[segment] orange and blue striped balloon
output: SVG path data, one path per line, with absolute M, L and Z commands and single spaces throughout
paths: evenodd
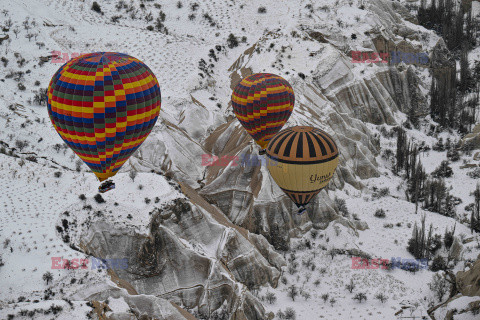
M 54 75 L 49 85 L 48 90 L 47 106 L 49 115 L 54 127 L 66 144 L 87 164 L 97 177 L 101 181 L 114 176 L 131 155 L 138 149 L 151 131 L 158 118 L 161 106 L 161 93 L 157 79 L 150 69 L 141 61 L 125 54 L 110 52 L 98 52 L 80 56 L 64 64 Z
M 265 149 L 269 141 L 283 126 L 291 115 L 294 105 L 295 99 L 293 90 L 289 83 L 284 79 L 277 75 L 265 73 L 256 73 L 245 78 L 237 85 L 233 91 L 231 99 L 234 113 L 242 125 L 262 149 Z

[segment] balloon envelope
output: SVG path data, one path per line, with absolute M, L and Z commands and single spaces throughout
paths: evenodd
M 125 54 L 110 52 L 98 52 L 80 56 L 69 61 L 60 68 L 52 78 L 48 88 L 47 105 L 49 115 L 54 127 L 64 141 L 90 168 L 101 182 L 106 179 L 116 174 L 120 168 L 139 147 L 149 134 L 158 118 L 161 106 L 161 94 L 158 82 L 155 76 L 147 66 L 139 60 Z
M 245 78 L 237 85 L 233 91 L 231 99 L 234 113 L 247 132 L 251 135 L 257 144 L 263 149 L 267 146 L 269 140 L 281 129 L 292 113 L 295 99 L 293 90 L 289 83 L 281 77 L 273 74 L 263 73 L 256 73 Z
M 266 154 L 269 159 L 267 166 L 272 177 L 278 185 L 290 198 L 298 207 L 303 206 L 310 202 L 313 197 L 326 187 L 333 175 L 338 163 L 338 148 L 331 136 L 322 130 L 306 126 L 295 126 L 281 131 L 271 139 L 267 147 Z

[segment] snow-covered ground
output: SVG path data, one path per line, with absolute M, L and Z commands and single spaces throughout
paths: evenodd
M 376 12 L 367 9 L 371 2 L 353 1 L 268 0 L 254 3 L 246 0 L 148 1 L 99 1 L 103 14 L 91 11 L 92 0 L 0 0 L 0 26 L 6 26 L 11 19 L 10 31 L 0 31 L 0 38 L 10 35 L 0 46 L 0 94 L 0 145 L 8 153 L 14 147 L 16 157 L 0 153 L 0 254 L 4 265 L 0 267 L 0 320 L 10 314 L 22 319 L 21 310 L 41 309 L 57 305 L 64 309 L 58 314 L 35 315 L 40 319 L 84 319 L 91 308 L 83 301 L 73 301 L 73 307 L 62 298 L 75 291 L 79 281 L 88 284 L 110 281 L 105 270 L 52 270 L 52 256 L 67 259 L 89 257 L 68 246 L 55 229 L 61 215 L 81 203 L 79 196 L 84 193 L 87 204 L 97 205 L 94 201 L 98 184 L 94 176 L 63 143 L 52 127 L 45 107 L 31 101 L 36 91 L 47 87 L 52 76 L 61 65 L 48 61 L 41 65 L 39 59 L 57 51 L 68 54 L 101 51 L 115 51 L 129 54 L 145 62 L 158 78 L 162 93 L 162 108 L 159 122 L 151 136 L 160 139 L 169 136 L 160 132 L 167 122 L 177 126 L 199 144 L 230 115 L 231 82 L 229 69 L 240 55 L 257 43 L 260 47 L 283 48 L 282 54 L 272 50 L 262 50 L 252 66 L 255 71 L 281 74 L 294 83 L 299 73 L 320 75 L 350 50 L 363 50 L 368 31 L 375 27 L 388 32 L 390 21 L 379 21 Z M 352 270 L 352 259 L 347 255 L 329 256 L 330 249 L 358 249 L 374 258 L 411 257 L 406 248 L 415 223 L 419 224 L 425 213 L 427 229 L 433 223 L 433 233 L 443 234 L 446 227 L 453 228 L 455 219 L 419 209 L 415 215 L 415 205 L 405 200 L 405 181 L 391 173 L 390 164 L 378 155 L 381 177 L 361 181 L 367 186 L 363 192 L 348 186 L 330 196 L 345 199 L 349 212 L 368 224 L 368 229 L 355 231 L 336 221 L 313 236 L 309 231 L 302 238 L 292 240 L 292 251 L 284 254 L 289 263 L 277 288 L 263 288 L 257 292 L 258 298 L 274 292 L 278 300 L 271 304 L 264 300 L 264 306 L 275 314 L 290 307 L 296 311 L 297 319 L 394 319 L 403 306 L 409 306 L 400 316 L 426 316 L 426 311 L 436 300 L 428 285 L 435 273 L 422 269 L 414 274 L 403 270 Z M 133 182 L 127 173 L 132 164 L 128 163 L 115 178 L 116 189 L 103 195 L 107 202 L 117 202 L 129 210 L 110 214 L 119 223 L 127 219 L 143 231 L 149 221 L 147 216 L 133 215 L 127 218 L 128 212 L 146 212 L 157 197 L 162 204 L 180 196 L 163 177 L 154 173 L 139 173 Z M 457 207 L 457 214 L 463 217 L 465 206 L 472 202 L 477 179 L 469 178 L 461 160 L 450 165 L 455 173 L 446 182 L 451 194 L 464 201 Z M 324 48 L 317 42 L 295 36 L 287 38 L 278 36 L 299 33 L 302 25 L 314 26 L 316 31 L 339 35 L 332 43 L 340 43 L 343 38 L 352 39 L 343 53 L 332 46 Z M 463 259 L 475 259 L 480 251 L 478 235 L 472 235 L 467 225 L 456 222 L 456 235 L 473 240 L 464 244 Z M 419 157 L 428 174 L 446 158 L 446 152 L 428 151 Z M 376 68 L 385 68 L 382 64 L 351 64 L 355 78 L 368 78 Z M 413 43 L 431 49 L 438 39 L 433 33 L 408 22 L 409 27 L 429 35 Z M 408 130 L 408 136 L 432 146 L 437 140 L 420 130 Z M 146 29 L 155 24 L 162 11 L 165 15 L 164 25 L 169 32 Z M 294 301 L 287 295 L 291 285 L 310 295 L 306 298 L 298 295 Z M 390 189 L 390 195 L 372 200 L 373 187 Z M 395 150 L 395 139 L 381 138 L 381 148 Z M 319 68 L 306 63 L 307 58 L 316 55 L 324 62 Z M 124 301 L 111 299 L 110 308 L 126 309 Z M 240 44 L 229 49 L 227 38 L 234 33 Z M 367 301 L 361 303 L 352 299 L 357 292 L 366 293 Z M 480 58 L 478 46 L 468 56 L 471 62 Z M 302 46 L 302 53 L 288 57 L 293 46 Z M 375 211 L 381 208 L 386 211 L 386 219 L 374 217 Z M 352 278 L 356 288 L 352 294 L 344 288 Z M 389 298 L 384 304 L 374 297 L 381 292 Z M 42 277 L 49 270 L 54 280 L 48 284 Z M 201 159 L 184 159 L 185 163 L 200 165 Z M 295 115 L 290 124 L 302 120 L 309 115 Z M 202 58 L 210 77 L 198 67 Z M 46 301 L 42 300 L 50 287 L 54 294 Z M 296 73 L 283 74 L 284 64 Z M 427 82 L 429 75 L 425 70 L 419 77 Z M 453 271 L 464 270 L 461 260 Z M 473 2 L 475 12 L 480 12 L 479 2 Z M 164 144 L 175 146 L 180 137 Z M 292 275 L 289 270 L 296 262 L 298 266 Z M 17 80 L 12 72 L 23 71 Z M 368 124 L 369 129 L 376 133 L 376 126 Z M 462 157 L 473 163 L 471 155 Z M 306 102 L 306 97 L 299 97 L 298 102 Z M 204 168 L 190 170 L 198 174 Z M 405 114 L 398 114 L 399 119 L 406 119 Z M 366 2 L 367 10 L 359 9 Z M 116 23 L 111 19 L 121 15 Z M 311 248 L 304 246 L 307 239 Z M 264 6 L 266 13 L 258 12 Z

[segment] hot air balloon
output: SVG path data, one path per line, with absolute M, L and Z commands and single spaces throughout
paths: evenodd
M 282 128 L 290 116 L 293 109 L 295 100 L 293 90 L 289 83 L 281 77 L 273 74 L 263 73 L 256 73 L 245 78 L 237 85 L 233 91 L 231 99 L 234 113 L 242 125 L 255 141 L 262 149 L 259 154 L 264 153 L 269 140 Z
M 309 203 L 314 196 L 327 186 L 334 173 L 338 163 L 338 148 L 331 136 L 322 130 L 307 126 L 295 126 L 283 130 L 273 137 L 270 141 L 266 150 L 266 154 L 269 159 L 267 162 L 267 167 L 271 175 L 277 184 L 290 198 L 295 203 L 299 209 L 298 214 L 302 214 L 305 210 L 305 205 Z
M 55 129 L 64 141 L 89 167 L 101 182 L 115 175 L 125 162 L 139 147 L 147 137 L 157 120 L 161 106 L 161 93 L 157 79 L 150 69 L 140 60 L 122 53 L 106 52 L 98 52 L 83 55 L 71 60 L 59 68 L 52 78 L 48 88 L 47 105 L 49 115 Z M 98 189 L 102 192 L 112 188 L 112 182 L 108 181 Z

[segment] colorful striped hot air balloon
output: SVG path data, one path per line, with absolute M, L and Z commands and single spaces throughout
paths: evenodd
M 281 77 L 273 74 L 263 73 L 256 73 L 245 78 L 237 85 L 233 91 L 231 100 L 234 112 L 237 118 L 246 130 L 253 138 L 258 145 L 263 149 L 260 153 L 263 154 L 269 140 L 281 129 L 291 115 L 295 101 L 293 89 L 287 81 Z
M 66 144 L 87 164 L 97 177 L 101 181 L 114 176 L 131 155 L 135 152 L 147 137 L 157 120 L 161 106 L 161 94 L 158 82 L 155 76 L 147 66 L 139 60 L 125 54 L 110 52 L 98 52 L 80 56 L 64 64 L 54 75 L 49 85 L 47 105 L 49 115 L 54 127 Z
M 267 157 L 274 161 L 267 161 L 267 166 L 271 175 L 280 188 L 286 193 L 299 209 L 299 215 L 305 211 L 305 205 L 309 203 L 314 196 L 327 186 L 335 171 L 338 164 L 338 158 L 339 152 L 336 144 L 330 135 L 323 131 L 312 127 L 304 126 L 296 126 L 283 130 L 270 140 L 266 151 Z

